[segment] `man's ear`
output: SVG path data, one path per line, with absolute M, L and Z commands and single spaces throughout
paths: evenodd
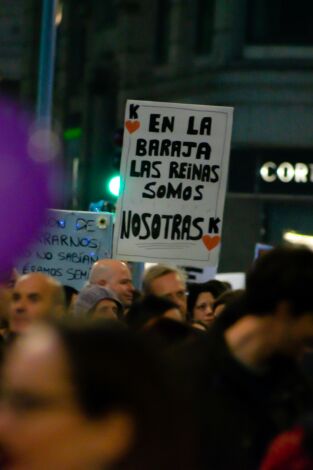
M 283 320 L 285 321 L 293 318 L 293 311 L 292 306 L 290 302 L 286 300 L 279 301 L 274 312 L 274 316 L 275 315 L 277 319 Z
M 107 285 L 107 281 L 103 279 L 101 279 L 96 283 L 99 285 L 103 287 L 105 287 Z
M 125 456 L 133 446 L 135 439 L 135 427 L 134 418 L 129 413 L 122 411 L 113 411 L 103 417 L 96 420 L 94 424 L 94 435 L 92 439 L 92 444 L 96 453 L 110 466 L 117 462 Z

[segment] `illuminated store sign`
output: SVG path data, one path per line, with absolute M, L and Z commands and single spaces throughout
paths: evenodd
M 276 164 L 272 160 L 264 163 L 260 169 L 260 173 L 262 180 L 268 183 L 272 183 L 276 181 L 279 181 L 283 183 L 313 183 L 313 163 L 305 164 L 307 163 L 296 163 L 284 162 Z
M 313 146 L 309 149 L 296 148 L 292 149 L 285 148 L 265 149 L 236 149 L 232 150 L 230 161 L 228 191 L 235 193 L 286 195 L 290 196 L 296 195 L 307 196 L 313 200 Z

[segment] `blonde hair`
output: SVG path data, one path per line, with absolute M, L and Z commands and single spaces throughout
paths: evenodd
M 148 295 L 152 293 L 151 289 L 151 285 L 154 280 L 160 277 L 164 276 L 168 274 L 174 273 L 178 275 L 183 283 L 186 284 L 187 279 L 186 275 L 184 271 L 174 266 L 163 264 L 157 264 L 146 270 L 144 274 L 142 287 L 144 295 Z

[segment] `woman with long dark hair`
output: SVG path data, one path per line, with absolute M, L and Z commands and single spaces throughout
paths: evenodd
M 162 470 L 177 468 L 189 470 L 193 467 L 188 458 L 188 446 L 184 445 L 183 427 L 176 422 L 175 401 L 171 399 L 171 393 L 164 367 L 156 351 L 124 326 L 113 324 L 95 322 L 87 325 L 63 324 L 48 324 L 34 326 L 12 345 L 4 362 L 0 406 L 0 445 L 3 450 L 2 469 L 44 470 Z

